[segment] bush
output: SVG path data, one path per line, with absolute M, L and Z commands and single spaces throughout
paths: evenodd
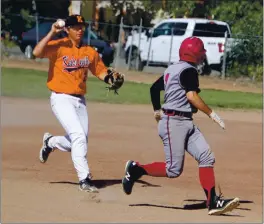
M 263 74 L 263 10 L 263 5 L 262 1 L 255 0 L 251 2 L 249 1 L 229 1 L 228 4 L 224 1 L 217 7 L 213 11 L 215 18 L 220 20 L 225 21 L 230 24 L 233 32 L 233 38 L 239 40 L 237 43 L 231 46 L 231 50 L 227 56 L 227 72 L 229 75 L 236 76 L 241 75 L 250 77 L 254 81 L 258 81 L 262 80 Z
M 227 71 L 230 75 L 235 76 L 239 75 L 246 76 L 250 77 L 253 81 L 261 81 L 263 76 L 263 55 L 262 51 L 263 47 L 263 43 L 261 39 L 259 38 L 250 38 L 247 40 L 241 41 L 234 45 L 231 49 L 227 56 Z
M 16 46 L 15 42 L 10 39 L 8 35 L 7 35 L 3 37 L 1 37 L 1 57 L 5 57 L 4 56 L 8 57 L 9 55 L 9 49 L 14 47 Z

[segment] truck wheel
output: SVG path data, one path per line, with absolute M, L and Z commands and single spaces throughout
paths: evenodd
M 144 67 L 144 64 L 141 60 L 140 55 L 138 55 L 138 48 L 134 46 L 133 47 L 131 52 L 130 65 L 130 69 L 140 71 L 142 71 Z M 128 62 L 129 60 L 129 50 L 128 48 L 127 55 L 127 64 L 130 62 Z M 137 63 L 138 61 L 138 65 Z
M 138 61 L 138 66 L 137 70 L 139 71 L 143 71 L 143 70 L 145 66 L 145 62 L 142 62 L 141 57 L 140 59 L 140 55 Z
M 206 75 L 210 75 L 212 70 L 207 61 L 207 59 L 205 59 L 204 62 L 203 61 L 201 68 L 202 66 L 201 70 L 201 74 L 199 75 L 203 75 L 201 76 Z

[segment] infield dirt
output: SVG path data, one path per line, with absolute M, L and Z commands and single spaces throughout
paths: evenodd
M 63 130 L 52 113 L 48 100 L 33 100 L 10 98 L 3 97 L 1 108 L 2 123 L 1 127 L 2 135 L 2 222 L 74 222 L 154 222 L 222 223 L 240 222 L 238 223 L 261 222 L 262 216 L 262 112 L 224 111 L 218 111 L 219 115 L 225 120 L 227 128 L 225 132 L 204 115 L 199 112 L 195 117 L 195 122 L 204 134 L 216 156 L 215 168 L 217 184 L 220 184 L 225 197 L 239 197 L 241 201 L 240 207 L 232 212 L 224 216 L 208 216 L 204 203 L 204 194 L 199 184 L 197 164 L 187 153 L 184 171 L 181 177 L 174 179 L 144 177 L 141 182 L 135 184 L 132 195 L 128 196 L 123 193 L 121 183 L 126 161 L 131 159 L 145 163 L 164 160 L 163 147 L 157 132 L 157 125 L 153 118 L 152 108 L 149 106 L 103 104 L 97 103 L 88 103 L 90 129 L 88 159 L 95 183 L 100 189 L 100 193 L 96 194 L 85 193 L 78 190 L 77 176 L 73 167 L 70 154 L 57 151 L 51 154 L 47 164 L 41 164 L 38 159 L 43 133 L 48 131 L 54 134 L 64 135 Z

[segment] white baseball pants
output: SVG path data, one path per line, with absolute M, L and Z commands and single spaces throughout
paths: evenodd
M 49 143 L 49 147 L 56 148 L 62 151 L 71 152 L 71 155 L 74 166 L 78 176 L 79 181 L 84 180 L 90 173 L 86 156 L 87 156 L 88 142 L 88 115 L 86 107 L 86 102 L 84 97 L 80 98 L 65 94 L 59 94 L 52 92 L 50 99 L 51 107 L 54 114 L 66 132 L 66 136 L 55 136 L 50 139 Z

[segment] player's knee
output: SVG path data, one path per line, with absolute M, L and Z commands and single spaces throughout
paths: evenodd
M 76 145 L 80 145 L 87 144 L 87 138 L 85 134 L 81 132 L 77 133 L 75 133 L 70 136 L 72 144 L 73 146 L 73 144 Z
M 199 166 L 213 166 L 215 162 L 215 157 L 213 152 L 209 149 L 205 151 L 200 155 L 200 158 L 198 162 L 199 162 Z
M 183 170 L 182 168 L 176 167 L 166 167 L 166 172 L 168 177 L 171 178 L 176 178 L 180 176 L 182 174 Z

